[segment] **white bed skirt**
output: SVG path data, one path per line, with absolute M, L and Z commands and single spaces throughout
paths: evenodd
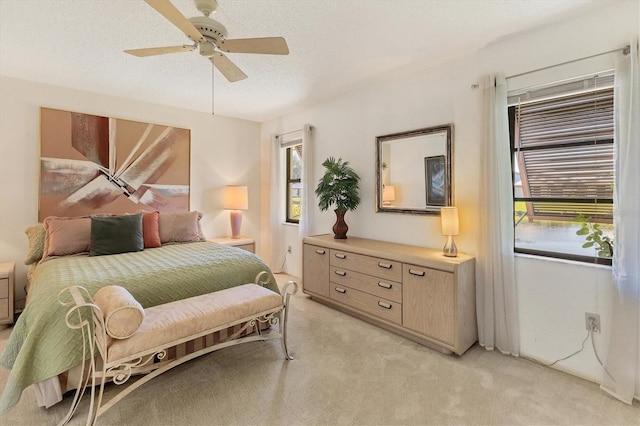
M 63 393 L 60 384 L 59 377 L 53 377 L 51 378 L 34 384 L 35 393 L 37 404 L 40 407 L 48 408 L 60 402 L 63 398 Z

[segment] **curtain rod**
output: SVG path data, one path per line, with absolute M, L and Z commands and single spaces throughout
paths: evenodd
M 280 133 L 277 134 L 277 136 L 282 136 L 299 132 L 303 131 L 303 129 L 296 129 L 298 130 L 293 130 L 288 132 Z
M 304 126 L 303 128 L 283 133 L 278 133 L 277 132 L 276 137 L 279 137 L 287 135 L 304 131 Z M 311 125 L 309 125 L 310 130 L 313 130 L 313 126 Z
M 586 57 L 572 60 L 557 64 L 529 71 L 505 77 L 509 79 L 518 77 L 532 73 L 537 72 L 556 67 L 588 59 L 608 54 L 620 51 L 625 55 L 628 55 L 630 52 L 630 45 L 625 46 L 625 47 L 612 50 L 596 54 Z

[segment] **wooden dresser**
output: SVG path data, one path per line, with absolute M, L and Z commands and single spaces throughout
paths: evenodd
M 303 238 L 303 291 L 317 301 L 353 315 L 418 342 L 441 350 L 446 353 L 462 354 L 477 341 L 477 329 L 475 303 L 475 257 L 460 253 L 456 258 L 445 257 L 440 250 L 353 237 L 338 241 L 328 234 Z

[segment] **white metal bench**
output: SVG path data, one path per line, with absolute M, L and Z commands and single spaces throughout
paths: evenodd
M 70 306 L 65 318 L 68 327 L 81 330 L 83 338 L 83 353 L 84 363 L 77 390 L 68 413 L 59 424 L 64 425 L 72 418 L 88 386 L 92 390 L 87 425 L 95 424 L 98 417 L 134 390 L 155 377 L 189 360 L 220 349 L 248 342 L 280 339 L 287 360 L 293 359 L 287 349 L 287 314 L 291 296 L 297 292 L 298 286 L 291 280 L 283 287 L 281 295 L 263 287 L 264 272 L 255 277 L 258 284 L 248 284 L 173 302 L 145 309 L 142 324 L 132 336 L 121 340 L 111 339 L 105 332 L 104 314 L 94 302 L 87 290 L 78 286 L 67 287 L 60 292 L 59 299 L 64 306 Z M 167 360 L 167 351 L 172 347 L 233 326 L 238 326 L 236 332 L 216 344 L 201 349 L 173 360 Z M 137 374 L 147 374 L 123 389 L 102 406 L 102 400 L 105 381 L 110 378 L 116 385 L 124 384 L 131 376 Z M 278 325 L 278 332 L 273 327 L 263 332 L 261 324 Z

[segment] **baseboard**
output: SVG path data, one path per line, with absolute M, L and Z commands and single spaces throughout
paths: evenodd
M 547 365 L 554 361 L 546 360 L 530 354 L 522 353 L 522 352 L 518 355 L 522 358 L 541 364 L 545 366 L 580 378 L 594 383 L 600 385 L 601 383 L 601 379 L 584 373 L 580 371 L 567 367 L 558 364 L 551 366 Z
M 589 381 L 598 385 L 601 385 L 601 379 L 570 368 L 559 365 L 555 365 L 551 366 L 547 365 L 552 361 L 545 360 L 535 356 L 528 354 L 524 353 L 520 353 L 519 356 L 524 359 L 531 360 L 529 361 L 535 362 L 547 367 L 560 371 L 585 380 Z M 640 402 L 640 395 L 634 395 L 633 399 Z M 605 389 L 601 389 L 605 392 L 609 394 L 614 398 L 619 399 L 614 395 L 609 392 Z

